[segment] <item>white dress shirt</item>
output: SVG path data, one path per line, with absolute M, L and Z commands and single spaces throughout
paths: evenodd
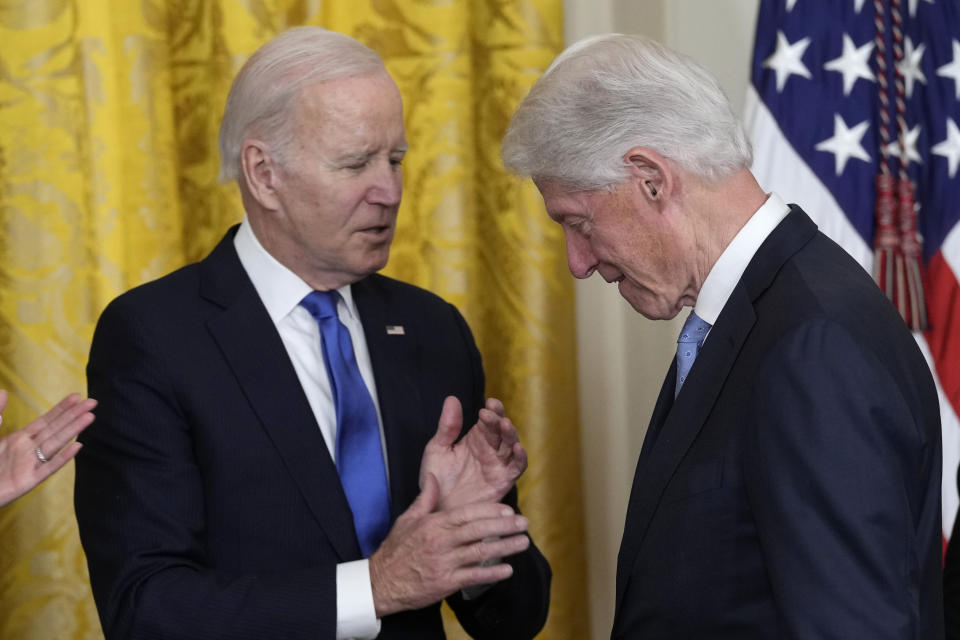
M 744 225 L 721 254 L 702 284 L 694 309 L 698 316 L 713 326 L 734 289 L 739 282 L 746 268 L 764 241 L 786 216 L 789 212 L 789 208 L 777 194 L 771 193 L 763 204 Z
M 335 403 L 323 358 L 319 325 L 307 310 L 298 303 L 313 290 L 307 283 L 268 253 L 262 246 L 245 218 L 234 237 L 234 245 L 241 263 L 253 284 L 280 336 L 314 415 L 332 460 L 336 463 L 336 437 L 337 429 Z M 368 559 L 337 564 L 337 640 L 376 638 L 382 625 L 375 615 Z M 336 308 L 339 318 L 349 331 L 360 372 L 376 407 L 385 465 L 388 465 L 382 423 L 370 357 L 361 322 L 352 296 L 351 287 L 347 285 L 338 289 L 341 296 Z

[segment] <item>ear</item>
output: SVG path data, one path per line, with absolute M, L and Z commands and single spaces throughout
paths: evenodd
M 673 191 L 675 177 L 672 170 L 672 166 L 665 158 L 655 151 L 646 147 L 633 147 L 624 156 L 624 162 L 629 168 L 632 176 L 639 184 L 641 193 L 651 201 L 663 200 L 671 195 Z
M 276 191 L 280 177 L 278 164 L 270 152 L 269 146 L 264 142 L 252 139 L 244 140 L 241 150 L 241 163 L 243 175 L 249 193 L 261 206 L 268 210 L 276 210 L 280 208 L 280 202 Z

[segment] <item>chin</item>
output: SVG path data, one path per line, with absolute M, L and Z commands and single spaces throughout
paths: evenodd
M 668 304 L 659 299 L 641 299 L 631 296 L 623 295 L 624 299 L 630 304 L 633 309 L 646 318 L 650 320 L 669 320 L 677 316 L 682 307 Z
M 366 263 L 364 271 L 365 271 L 367 275 L 382 270 L 387 265 L 389 257 L 389 249 L 380 254 L 371 256 Z
M 638 308 L 639 307 L 634 307 L 635 310 L 647 319 L 655 321 L 665 320 L 669 320 L 677 315 L 675 312 L 671 313 L 663 313 L 656 311 L 651 311 Z

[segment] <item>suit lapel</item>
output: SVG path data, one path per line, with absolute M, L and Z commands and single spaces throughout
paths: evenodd
M 222 309 L 208 320 L 208 329 L 222 351 L 254 412 L 273 443 L 321 528 L 343 562 L 360 556 L 350 509 L 341 487 L 340 481 L 313 414 L 278 332 L 238 259 L 232 241 L 234 233 L 233 229 L 201 265 L 201 296 Z
M 770 284 L 785 262 L 814 236 L 817 228 L 799 208 L 792 206 L 792 211 L 768 237 L 757 251 L 724 307 L 701 350 L 676 402 L 671 404 L 675 374 L 674 362 L 661 391 L 651 424 L 653 438 L 649 443 L 645 441 L 631 491 L 624 534 L 618 559 L 616 605 L 618 611 L 637 555 L 665 488 L 705 423 L 738 356 L 756 320 L 753 302 Z
M 649 454 L 661 431 L 674 402 L 674 395 L 673 390 L 676 384 L 676 358 L 674 358 L 663 383 L 651 417 L 643 443 L 640 455 L 641 462 Z
M 672 398 L 673 390 L 669 383 L 676 377 L 669 374 L 661 392 L 658 408 L 665 407 L 668 413 L 664 416 L 658 437 L 644 451 L 636 472 L 629 502 L 623 540 L 618 558 L 617 581 L 617 605 L 618 609 L 638 551 L 665 488 L 686 453 L 695 440 L 712 408 L 744 342 L 755 321 L 752 305 L 744 290 L 737 286 L 727 303 L 716 325 L 711 331 L 676 401 L 671 406 L 665 398 Z
M 416 334 L 417 326 L 386 285 L 387 279 L 374 275 L 354 284 L 352 290 L 364 329 L 374 375 L 386 446 L 390 478 L 391 520 L 395 520 L 419 494 L 418 477 L 422 452 L 421 443 L 412 435 L 422 431 L 421 399 L 415 377 L 418 368 L 417 345 L 422 336 Z M 402 334 L 397 328 L 402 327 Z

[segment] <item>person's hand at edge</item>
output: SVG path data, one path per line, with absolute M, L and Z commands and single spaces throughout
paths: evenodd
M 73 440 L 95 419 L 91 412 L 96 405 L 96 401 L 89 398 L 83 400 L 79 394 L 73 393 L 63 398 L 58 404 L 23 428 L 0 439 L 0 506 L 4 506 L 31 490 L 61 468 L 78 453 L 83 445 Z M 8 397 L 6 391 L 0 390 L 0 413 L 5 409 Z

